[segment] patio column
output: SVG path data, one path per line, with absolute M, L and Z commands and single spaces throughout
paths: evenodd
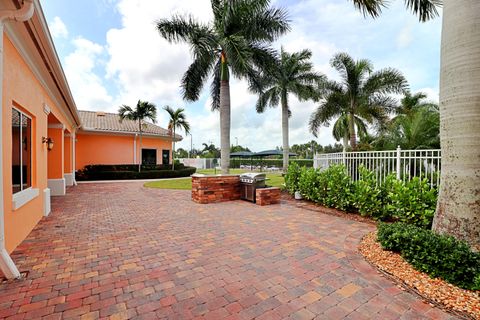
M 73 151 L 73 144 L 72 140 L 73 136 L 71 133 L 67 132 L 64 135 L 64 175 L 66 186 L 72 186 L 74 183 L 73 173 L 72 169 Z
M 64 175 L 64 125 L 55 123 L 53 124 L 49 124 L 48 129 L 48 137 L 53 140 L 53 148 L 48 151 L 48 186 L 51 191 L 51 196 L 65 195 L 66 191 L 66 183 Z

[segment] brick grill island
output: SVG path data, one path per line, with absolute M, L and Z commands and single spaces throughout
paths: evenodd
M 268 188 L 264 188 L 256 189 L 256 204 L 262 206 L 281 203 L 280 202 L 281 190 L 277 187 L 266 187 Z
M 194 174 L 192 177 L 192 201 L 203 204 L 239 200 L 240 198 L 240 179 L 238 175 L 212 175 Z

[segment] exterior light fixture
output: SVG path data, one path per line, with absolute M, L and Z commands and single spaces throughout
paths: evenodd
M 42 137 L 42 143 L 45 143 L 47 146 L 47 150 L 49 151 L 53 149 L 54 143 L 53 139 L 52 139 L 48 137 Z

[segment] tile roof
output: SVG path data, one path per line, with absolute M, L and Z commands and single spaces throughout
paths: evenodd
M 88 131 L 124 133 L 128 133 L 132 134 L 139 133 L 138 122 L 126 119 L 121 122 L 118 114 L 112 113 L 92 111 L 82 111 L 78 110 L 82 124 L 82 129 Z M 169 130 L 163 128 L 152 123 L 144 122 L 143 125 L 143 134 L 166 137 L 171 137 Z M 181 140 L 182 136 L 176 134 L 176 140 Z

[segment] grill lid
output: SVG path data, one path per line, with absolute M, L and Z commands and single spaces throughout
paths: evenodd
M 242 181 L 248 182 L 261 181 L 266 180 L 266 174 L 264 173 L 258 173 L 250 172 L 248 173 L 244 173 L 240 175 L 241 182 Z

